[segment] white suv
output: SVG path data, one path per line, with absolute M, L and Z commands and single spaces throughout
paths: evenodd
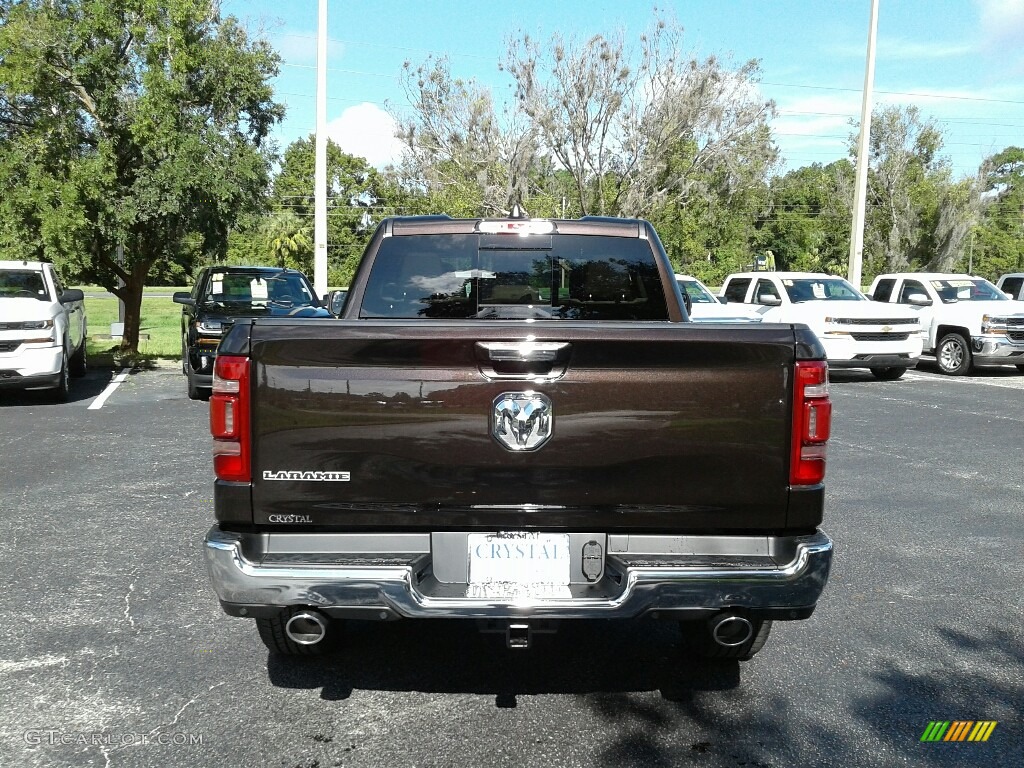
M 830 368 L 867 368 L 880 380 L 896 380 L 909 368 L 915 367 L 922 352 L 922 328 L 916 313 L 908 308 L 894 306 L 883 311 L 843 278 L 820 273 L 788 272 L 751 272 L 729 275 L 720 294 L 729 301 L 757 307 L 764 322 L 804 324 L 813 330 L 825 348 Z
M 879 275 L 874 279 L 870 292 L 875 302 L 883 302 L 892 307 L 904 305 L 917 312 L 926 331 L 925 352 L 935 355 L 941 372 L 952 375 L 966 375 L 977 365 L 1015 364 L 1019 370 L 1024 371 L 1024 302 L 1010 300 L 1005 293 L 985 279 L 963 274 L 933 273 L 896 273 Z
M 86 323 L 83 292 L 77 289 L 65 289 L 51 264 L 25 261 L 0 261 L 0 388 L 33 389 L 51 389 L 56 400 L 65 400 L 69 393 L 69 376 L 85 375 L 86 370 Z

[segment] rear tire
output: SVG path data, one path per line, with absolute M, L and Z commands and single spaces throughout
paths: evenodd
M 82 342 L 78 350 L 72 356 L 70 362 L 70 375 L 79 378 L 85 376 L 87 372 L 87 345 L 84 336 Z
M 305 645 L 295 642 L 288 637 L 285 631 L 285 626 L 291 617 L 306 610 L 300 607 L 291 606 L 285 609 L 272 618 L 257 618 L 256 623 L 260 638 L 270 652 L 278 655 L 311 657 L 324 655 L 335 648 L 340 631 L 339 621 L 327 619 L 327 631 L 324 639 L 313 645 Z
M 718 644 L 712 636 L 710 621 L 681 621 L 680 627 L 684 640 L 684 645 L 692 652 L 704 658 L 715 659 L 735 659 L 741 661 L 749 660 L 761 650 L 769 637 L 772 621 L 765 619 L 750 619 L 753 629 L 751 637 L 741 645 L 734 647 L 725 647 Z
M 872 374 L 878 379 L 884 381 L 892 381 L 900 379 L 908 369 L 904 367 L 879 367 L 870 369 Z
M 937 363 L 942 373 L 955 376 L 960 376 L 969 374 L 973 366 L 972 354 L 968 341 L 961 333 L 947 333 L 940 341 L 935 352 Z

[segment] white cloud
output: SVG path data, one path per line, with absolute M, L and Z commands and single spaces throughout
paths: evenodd
M 977 45 L 964 42 L 919 42 L 903 38 L 878 38 L 876 56 L 879 61 L 924 61 L 960 57 L 970 55 L 977 51 Z M 867 51 L 865 45 L 838 45 L 828 48 L 830 55 L 837 55 L 857 59 L 865 59 Z
M 284 64 L 315 68 L 317 63 L 317 30 L 308 31 L 296 30 L 273 34 L 269 36 L 269 42 L 280 55 Z M 340 41 L 328 39 L 327 61 L 329 67 L 343 58 L 345 54 L 345 45 Z
M 981 15 L 981 24 L 983 33 L 989 42 L 1007 43 L 1020 45 L 1024 43 L 1024 4 L 1019 0 L 977 0 Z
M 851 119 L 859 120 L 860 108 L 860 95 L 852 92 L 820 93 L 794 98 L 786 97 L 776 99 L 778 114 L 772 124 L 773 134 L 782 154 L 787 170 L 816 162 L 825 164 L 848 156 L 849 135 L 855 128 L 850 125 Z
M 330 122 L 327 127 L 327 135 L 347 153 L 365 158 L 370 164 L 378 168 L 397 162 L 402 152 L 402 145 L 395 136 L 396 123 L 393 117 L 376 105 L 368 102 L 344 110 L 341 116 Z
M 927 60 L 959 57 L 971 54 L 976 50 L 976 46 L 966 43 L 951 43 L 947 42 L 925 43 L 902 39 L 885 39 L 880 42 L 878 54 L 879 58 L 885 58 L 891 60 Z

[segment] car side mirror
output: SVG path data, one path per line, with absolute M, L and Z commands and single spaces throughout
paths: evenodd
M 728 300 L 727 297 L 723 296 L 718 296 L 716 297 L 719 303 L 724 305 L 728 304 Z
M 919 306 L 929 306 L 933 304 L 932 300 L 924 294 L 918 293 L 912 293 L 907 298 L 907 302 L 912 305 Z
M 84 301 L 84 294 L 82 290 L 78 289 L 65 289 L 61 294 L 58 300 L 62 304 L 76 302 Z
M 172 295 L 172 301 L 181 304 L 188 306 L 195 306 L 195 302 L 191 297 L 190 292 L 174 292 Z
M 765 306 L 778 306 L 782 304 L 781 298 L 777 296 L 763 294 L 758 297 L 758 303 Z
M 1004 291 L 1002 291 L 1002 292 L 1007 298 L 1013 300 L 1017 298 L 1012 294 L 1008 292 Z
M 329 292 L 325 298 L 325 305 L 332 316 L 339 318 L 344 307 L 347 295 L 347 291 L 343 290 L 334 290 Z
M 692 298 L 689 293 L 684 290 L 681 291 L 684 305 L 688 316 L 692 314 Z

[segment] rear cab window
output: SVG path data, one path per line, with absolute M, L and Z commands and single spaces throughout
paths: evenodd
M 359 316 L 363 318 L 561 319 L 574 320 L 669 320 L 669 314 L 658 265 L 647 240 L 591 235 L 533 235 L 521 238 L 475 233 L 463 234 L 393 236 L 382 240 L 368 277 Z
M 746 296 L 747 290 L 751 282 L 750 278 L 735 278 L 728 282 L 723 293 L 728 302 L 743 303 Z
M 1022 287 L 1024 287 L 1024 277 L 1009 277 L 1004 280 L 1001 286 L 1001 290 L 1006 293 L 1015 298 L 1024 298 L 1022 295 Z
M 879 280 L 872 294 L 873 300 L 881 302 L 889 302 L 891 298 L 893 289 L 895 284 L 895 280 L 887 278 Z

